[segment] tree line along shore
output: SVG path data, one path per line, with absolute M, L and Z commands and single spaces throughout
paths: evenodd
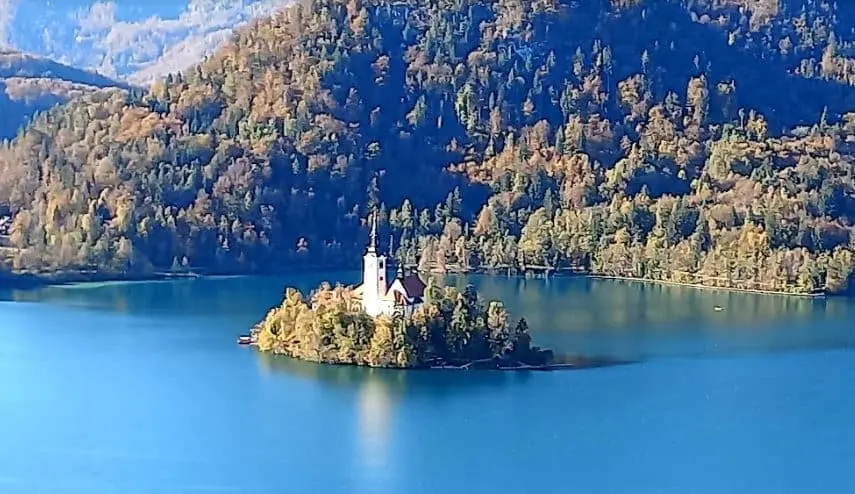
M 204 61 L 142 89 L 97 90 L 35 117 L 14 139 L 0 144 L 0 208 L 3 264 L 8 273 L 97 273 L 101 276 L 138 277 L 167 272 L 260 272 L 357 263 L 365 243 L 367 212 L 379 210 L 379 235 L 395 237 L 394 256 L 427 270 L 476 272 L 552 270 L 725 288 L 803 294 L 848 292 L 855 269 L 855 114 L 847 113 L 854 94 L 850 11 L 828 1 L 795 8 L 780 3 L 641 0 L 618 2 L 480 0 L 405 2 L 382 0 L 313 0 L 296 4 L 238 29 L 230 42 Z

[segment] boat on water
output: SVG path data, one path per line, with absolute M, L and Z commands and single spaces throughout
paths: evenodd
M 251 342 L 251 336 L 249 335 L 240 335 L 237 341 L 239 345 L 249 345 Z
M 723 307 L 719 306 L 714 306 L 714 311 L 719 312 L 723 311 L 724 309 Z

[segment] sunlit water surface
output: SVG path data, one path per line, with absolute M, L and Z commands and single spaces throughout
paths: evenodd
M 235 339 L 279 301 L 285 284 L 309 288 L 324 279 L 355 282 L 356 273 L 324 273 L 283 278 L 226 278 L 171 282 L 100 284 L 6 293 L 0 303 L 0 494 L 153 494 L 215 492 L 256 494 L 309 492 L 324 493 L 466 494 L 479 493 L 763 493 L 854 492 L 855 477 L 855 302 L 846 299 L 818 300 L 736 294 L 579 279 L 527 280 L 479 277 L 469 279 L 487 296 L 502 298 L 514 314 L 526 316 L 537 343 L 564 352 L 635 361 L 630 365 L 554 373 L 403 372 L 320 366 L 259 355 L 235 344 Z

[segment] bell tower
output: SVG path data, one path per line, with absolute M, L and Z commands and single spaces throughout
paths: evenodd
M 382 311 L 381 298 L 387 293 L 386 266 L 386 257 L 377 253 L 377 217 L 376 212 L 371 215 L 371 229 L 369 243 L 367 250 L 363 258 L 363 290 L 362 301 L 365 312 L 372 316 L 378 316 Z

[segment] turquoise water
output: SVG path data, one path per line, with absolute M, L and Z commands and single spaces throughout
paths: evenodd
M 485 294 L 502 297 L 516 314 L 526 315 L 538 343 L 560 350 L 631 359 L 637 363 L 591 370 L 547 373 L 396 372 L 322 366 L 260 356 L 235 344 L 235 338 L 279 300 L 285 282 L 308 288 L 324 278 L 354 281 L 354 273 L 329 273 L 291 279 L 235 278 L 153 283 L 107 284 L 6 294 L 0 305 L 0 494 L 157 494 L 211 492 L 259 494 L 311 492 L 324 493 L 768 493 L 851 492 L 855 486 L 855 303 L 848 300 L 815 301 L 780 297 L 741 295 L 579 279 L 533 280 L 473 278 Z

